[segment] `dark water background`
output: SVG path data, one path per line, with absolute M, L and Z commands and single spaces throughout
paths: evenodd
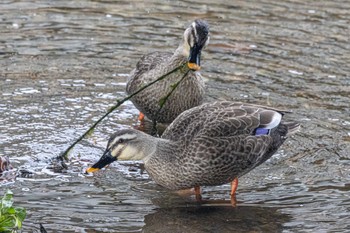
M 349 40 L 350 4 L 347 0 L 303 1 L 186 1 L 48 1 L 13 1 L 3 0 L 0 4 L 0 155 L 9 156 L 14 167 L 28 170 L 34 173 L 33 177 L 19 178 L 14 182 L 3 182 L 0 187 L 1 196 L 8 187 L 14 192 L 16 204 L 28 209 L 23 232 L 36 232 L 41 222 L 49 232 L 290 232 L 343 232 L 350 229 L 350 76 L 350 45 Z M 96 129 L 92 136 L 77 146 L 72 152 L 68 172 L 54 174 L 48 167 L 47 159 L 56 156 L 78 137 L 119 98 L 125 97 L 124 89 L 127 76 L 142 55 L 154 51 L 173 51 L 180 42 L 184 29 L 196 18 L 205 18 L 211 26 L 211 42 L 202 59 L 202 74 L 207 80 L 208 101 L 216 99 L 235 100 L 289 109 L 295 113 L 289 117 L 302 123 L 301 132 L 288 140 L 273 158 L 241 179 L 237 197 L 239 206 L 235 209 L 225 204 L 210 204 L 198 207 L 193 199 L 180 197 L 159 187 L 145 175 L 130 171 L 128 166 L 115 164 L 105 171 L 88 178 L 81 172 L 100 156 L 108 137 L 117 129 L 129 127 L 136 124 L 138 112 L 129 101 L 116 111 Z M 217 187 L 204 187 L 203 196 L 206 200 L 229 200 L 229 185 Z

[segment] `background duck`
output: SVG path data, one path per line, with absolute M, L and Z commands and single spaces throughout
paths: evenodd
M 182 66 L 184 67 L 170 74 L 162 80 L 149 87 L 131 99 L 137 109 L 141 111 L 139 119 L 142 120 L 144 115 L 151 120 L 161 123 L 170 123 L 181 113 L 186 110 L 199 105 L 202 103 L 205 91 L 204 88 L 204 83 L 199 72 L 201 52 L 209 42 L 209 28 L 207 23 L 202 20 L 196 20 L 185 30 L 183 38 L 179 46 L 174 53 L 160 52 L 154 52 L 143 56 L 137 64 L 135 69 L 131 73 L 127 82 L 126 91 L 129 95 L 133 93 L 148 83 L 149 83 L 177 68 Z M 162 109 L 160 111 L 160 101 L 172 90 L 172 86 L 184 77 L 184 79 L 167 100 Z
M 157 138 L 133 129 L 120 130 L 110 138 L 106 151 L 98 162 L 86 171 L 94 172 L 117 160 L 143 160 L 146 170 L 156 183 L 171 190 L 179 190 L 191 188 L 195 188 L 197 200 L 201 199 L 199 187 L 220 185 L 231 182 L 231 197 L 234 198 L 238 182 L 237 178 L 245 174 L 264 162 L 272 156 L 282 144 L 290 133 L 294 132 L 299 128 L 299 124 L 294 122 L 287 123 L 281 120 L 286 112 L 262 106 L 224 101 L 203 104 L 181 113 L 165 131 L 161 138 Z

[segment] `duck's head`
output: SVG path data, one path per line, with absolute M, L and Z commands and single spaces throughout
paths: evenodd
M 98 162 L 97 162 L 91 167 L 86 170 L 86 172 L 94 172 L 99 170 L 113 162 L 117 160 L 143 160 L 147 155 L 151 154 L 155 147 L 153 141 L 149 139 L 151 136 L 139 131 L 131 129 L 127 129 L 119 131 L 112 136 L 109 141 L 107 147 L 105 151 Z
M 184 54 L 189 57 L 188 58 L 188 67 L 192 70 L 199 70 L 200 68 L 200 58 L 202 49 L 206 47 L 209 42 L 209 27 L 206 21 L 197 19 L 199 20 L 196 20 L 185 30 L 184 35 Z

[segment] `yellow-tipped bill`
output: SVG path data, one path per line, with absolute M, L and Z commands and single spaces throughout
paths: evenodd
M 200 70 L 200 66 L 195 63 L 188 62 L 188 66 L 191 70 L 195 70 L 196 71 Z
M 91 173 L 95 172 L 101 169 L 97 168 L 90 167 L 86 169 L 86 172 Z
M 87 169 L 86 168 L 86 172 L 91 173 L 95 172 L 103 168 L 108 165 L 114 161 L 118 160 L 117 159 L 111 155 L 110 150 L 106 150 L 105 152 L 99 160 L 98 162 L 97 162 L 93 165 Z

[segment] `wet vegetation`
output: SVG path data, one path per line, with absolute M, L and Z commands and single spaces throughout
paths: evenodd
M 0 207 L 0 232 L 8 233 L 13 232 L 18 232 L 16 231 L 22 228 L 22 223 L 24 220 L 26 216 L 26 211 L 24 208 L 20 207 L 13 206 L 13 194 L 10 190 L 6 190 L 8 191 L 6 192 L 1 200 Z

